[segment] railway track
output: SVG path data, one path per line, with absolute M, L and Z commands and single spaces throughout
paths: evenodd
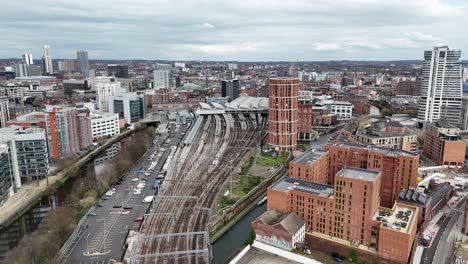
M 209 263 L 211 257 L 208 230 L 208 225 L 212 210 L 216 205 L 216 199 L 221 188 L 232 172 L 250 150 L 256 146 L 261 139 L 265 126 L 264 119 L 258 118 L 254 115 L 240 115 L 231 116 L 225 115 L 209 116 L 204 119 L 191 144 L 178 151 L 174 159 L 174 166 L 170 168 L 167 177 L 171 180 L 165 182 L 159 197 L 155 199 L 153 208 L 146 217 L 141 229 L 143 236 L 139 241 L 138 251 L 132 259 L 132 263 L 162 263 L 166 264 L 199 263 Z

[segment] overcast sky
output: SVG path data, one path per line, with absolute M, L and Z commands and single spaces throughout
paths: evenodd
M 89 59 L 139 59 L 188 60 L 295 61 L 338 60 L 381 60 L 422 59 L 423 51 L 441 43 L 464 51 L 463 58 L 468 59 L 468 15 L 468 0 L 231 0 L 107 0 L 20 0 L 14 1 L 2 1 L 0 21 L 0 58 L 18 57 L 23 53 L 32 53 L 35 59 L 42 57 L 42 46 L 50 44 L 53 58 L 76 58 L 76 50 L 83 49 L 89 51 Z

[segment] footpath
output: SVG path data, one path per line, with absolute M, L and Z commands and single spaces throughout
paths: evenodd
M 71 168 L 64 168 L 64 169 L 55 174 L 50 176 L 45 179 L 37 181 L 31 181 L 22 185 L 20 189 L 3 204 L 0 208 L 0 229 L 1 229 L 9 225 L 15 217 L 23 214 L 38 202 L 50 187 L 61 180 L 62 180 Z M 80 167 L 98 155 L 114 143 L 131 134 L 134 130 L 128 130 L 128 131 L 113 137 L 105 142 L 104 144 L 96 148 L 85 156 L 80 158 L 75 164 Z

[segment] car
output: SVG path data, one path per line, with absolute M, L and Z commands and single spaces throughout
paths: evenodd
M 93 212 L 88 215 L 90 216 L 96 216 L 98 215 L 94 212 Z
M 132 181 L 135 182 L 139 181 L 139 179 L 137 178 L 133 178 Z
M 114 205 L 113 208 L 122 208 L 122 205 Z
M 125 206 L 124 209 L 130 210 L 128 209 L 133 209 L 133 207 L 129 206 Z
M 144 217 L 138 217 L 133 220 L 136 222 L 142 222 L 144 219 Z
M 99 203 L 98 206 L 99 207 L 103 207 L 103 205 Z
M 120 214 L 126 215 L 130 213 L 129 211 L 124 211 Z
M 309 255 L 311 255 L 311 250 L 307 249 L 306 251 L 305 249 L 305 253 Z
M 336 262 L 342 262 L 342 259 L 338 257 L 336 257 L 332 259 Z
M 109 200 L 111 198 L 107 196 L 105 196 L 101 199 L 104 200 Z

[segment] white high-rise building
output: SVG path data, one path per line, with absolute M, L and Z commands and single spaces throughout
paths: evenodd
M 100 112 L 109 112 L 108 103 L 109 97 L 112 96 L 117 96 L 121 94 L 123 92 L 121 87 L 121 83 L 119 82 L 98 82 L 100 83 L 96 83 L 96 87 L 97 107 Z
M 33 64 L 33 59 L 32 54 L 23 54 L 22 57 L 22 61 L 28 65 L 28 66 Z
M 45 45 L 44 48 L 44 53 L 43 57 L 44 65 L 44 72 L 47 73 L 52 74 L 53 72 L 52 58 L 51 55 L 50 47 L 49 45 Z
M 17 78 L 18 77 L 25 77 L 29 76 L 28 71 L 28 65 L 24 62 L 19 62 L 14 65 L 14 70 Z
M 0 127 L 6 127 L 6 122 L 10 120 L 9 108 L 9 104 L 8 97 L 4 96 L 0 96 Z
M 154 70 L 154 83 L 153 88 L 157 90 L 161 89 L 165 89 L 169 88 L 169 71 L 167 70 Z
M 418 119 L 428 122 L 432 122 L 439 119 L 458 127 L 460 126 L 460 116 L 462 100 L 462 83 L 461 50 L 451 50 L 446 46 L 441 46 L 424 52 L 424 60 L 422 74 L 420 93 L 421 97 L 418 112 Z

